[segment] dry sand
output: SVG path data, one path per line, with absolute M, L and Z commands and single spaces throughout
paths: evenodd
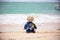
M 0 40 L 60 40 L 60 32 L 45 32 L 47 33 L 43 32 L 31 33 L 19 32 L 12 32 L 8 33 L 0 33 Z
M 55 26 L 55 24 L 51 24 L 47 25 L 48 24 L 43 25 L 45 24 L 39 25 L 38 24 L 39 28 L 41 26 L 45 27 L 43 26 L 49 26 L 49 28 L 56 27 L 56 29 L 58 26 L 59 30 L 59 32 L 57 28 L 56 30 L 54 31 L 49 31 L 51 32 L 45 31 L 33 33 L 25 33 L 25 31 L 21 32 L 10 32 L 9 28 L 10 29 L 13 28 L 14 30 L 15 26 L 18 30 L 19 29 L 21 25 L 1 25 L 0 23 L 0 31 L 8 31 L 6 30 L 8 28 L 9 32 L 6 32 L 0 33 L 0 40 L 60 40 L 60 24 L 56 24 Z M 5 29 L 3 28 L 7 28 Z M 52 26 L 51 27 L 51 25 L 52 25 Z M 15 30 L 16 30 L 16 29 L 15 28 Z M 20 28 L 20 30 L 21 30 L 21 29 Z

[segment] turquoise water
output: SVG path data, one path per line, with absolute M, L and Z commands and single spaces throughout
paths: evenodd
M 14 14 L 19 13 L 17 14 L 25 13 L 23 14 L 34 13 L 38 13 L 49 14 L 51 13 L 56 14 L 60 14 L 58 13 L 60 12 L 55 10 L 56 6 L 55 8 L 56 3 L 54 2 L 0 2 L 0 14 L 7 14 L 5 13 L 10 14 Z

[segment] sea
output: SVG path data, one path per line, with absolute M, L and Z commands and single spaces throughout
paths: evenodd
M 52 15 L 56 14 L 60 15 L 60 10 L 57 9 L 57 6 L 58 2 L 0 2 L 0 14 L 33 14 L 31 13 L 35 14 L 39 13 L 37 14 L 54 14 Z

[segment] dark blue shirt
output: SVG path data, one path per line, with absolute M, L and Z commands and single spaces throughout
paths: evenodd
M 28 29 L 32 26 L 29 24 L 32 24 L 32 22 L 27 22 L 24 27 L 24 29 Z M 36 25 L 33 23 L 34 26 L 33 29 L 37 29 Z

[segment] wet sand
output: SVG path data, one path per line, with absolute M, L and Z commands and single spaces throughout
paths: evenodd
M 31 33 L 19 32 L 10 32 L 6 33 L 0 33 L 0 40 L 60 40 L 60 32 L 43 32 Z

